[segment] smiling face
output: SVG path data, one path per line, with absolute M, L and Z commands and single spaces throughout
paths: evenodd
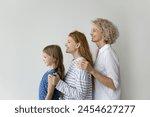
M 72 37 L 68 36 L 67 41 L 66 45 L 65 43 L 66 49 L 66 53 L 74 54 L 78 49 L 78 43 L 75 42 Z
M 92 24 L 91 35 L 93 43 L 94 42 L 100 42 L 98 41 L 102 40 L 102 34 L 100 29 L 94 24 Z

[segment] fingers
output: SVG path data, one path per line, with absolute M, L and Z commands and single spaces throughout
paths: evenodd
M 53 76 L 50 74 L 48 74 L 48 78 L 51 78 Z
M 48 76 L 48 84 L 50 84 L 54 85 L 55 83 L 54 84 L 55 80 L 55 76 L 54 76 L 50 74 Z
M 88 61 L 85 60 L 81 60 L 77 62 L 77 67 L 81 69 L 85 69 L 87 67 Z
M 57 73 L 52 74 L 54 75 L 48 74 L 48 78 L 53 79 L 59 76 L 58 75 Z
M 50 73 L 48 76 L 48 83 L 50 83 L 54 86 L 56 86 L 60 79 L 59 75 L 56 73 L 52 75 Z
M 81 62 L 81 67 L 82 69 L 86 69 L 88 65 L 88 61 L 85 61 L 85 60 Z
M 59 74 L 57 73 L 52 74 L 56 77 L 54 78 L 59 78 Z
M 85 65 L 89 63 L 87 62 L 89 61 L 83 60 L 81 64 Z
M 82 61 L 78 61 L 76 65 L 77 65 L 77 67 L 81 69 L 81 65 Z

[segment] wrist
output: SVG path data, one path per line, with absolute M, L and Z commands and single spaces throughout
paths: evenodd
M 51 85 L 55 88 L 57 84 L 53 84 Z
M 90 72 L 91 75 L 94 75 L 95 69 L 94 71 L 94 67 Z
M 55 87 L 56 87 L 60 80 L 60 78 L 58 78 L 56 82 L 54 82 L 56 83 L 52 85 Z

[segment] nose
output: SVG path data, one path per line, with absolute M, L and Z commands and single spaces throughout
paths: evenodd
M 45 62 L 45 60 L 43 59 L 44 64 Z
M 65 47 L 67 47 L 67 43 L 66 42 Z
M 91 31 L 90 35 L 93 36 L 93 33 Z

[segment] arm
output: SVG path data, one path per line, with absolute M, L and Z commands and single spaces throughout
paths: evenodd
M 112 79 L 106 76 L 105 76 L 101 73 L 97 71 L 93 68 L 92 71 L 89 72 L 99 81 L 106 86 L 110 88 L 115 91 L 116 89 L 115 85 L 114 84 Z
M 116 88 L 114 84 L 112 79 L 109 77 L 108 77 L 97 71 L 92 67 L 88 61 L 82 61 L 81 66 L 81 68 L 86 70 L 91 74 L 95 77 L 93 78 L 95 78 L 99 81 L 104 85 L 107 86 L 107 87 L 112 89 L 113 90 L 117 89 Z
M 86 96 L 89 90 L 89 88 L 93 87 L 92 86 L 92 82 L 91 77 L 88 72 L 84 71 L 86 70 L 79 69 L 77 74 L 76 76 L 76 80 L 73 86 L 72 86 L 68 84 L 62 80 L 59 79 L 56 86 L 57 90 L 58 90 L 69 97 L 79 100 L 87 99 L 86 98 Z M 53 78 L 56 80 L 58 77 Z
M 45 98 L 45 100 L 51 100 L 54 92 L 55 87 L 49 82 L 51 82 L 50 78 L 51 78 L 50 74 L 48 77 L 48 89 L 46 90 L 48 90 L 47 94 Z

